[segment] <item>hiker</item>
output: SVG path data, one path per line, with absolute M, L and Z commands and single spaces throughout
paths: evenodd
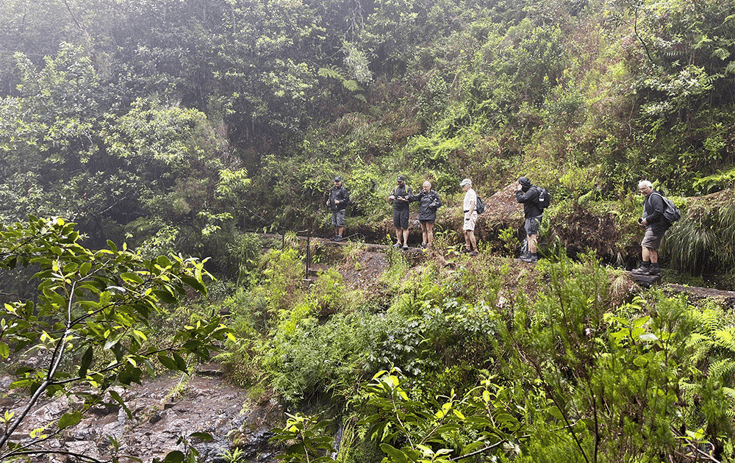
M 397 178 L 397 185 L 392 191 L 388 199 L 393 202 L 393 223 L 396 230 L 396 237 L 397 241 L 394 246 L 398 249 L 408 250 L 409 222 L 409 208 L 410 198 L 413 193 L 411 188 L 405 185 L 405 177 L 400 174 Z
M 472 181 L 466 177 L 460 184 L 465 194 L 463 202 L 464 219 L 463 230 L 466 246 L 464 252 L 468 252 L 470 256 L 474 256 L 478 255 L 478 251 L 476 239 L 474 231 L 478 215 L 476 211 L 477 196 L 475 191 L 472 187 Z
M 334 178 L 332 189 L 330 189 L 330 196 L 326 203 L 332 212 L 332 224 L 334 228 L 334 235 L 331 239 L 334 241 L 341 241 L 343 238 L 344 224 L 345 226 L 346 207 L 350 204 L 349 191 L 342 184 L 342 179 L 339 175 Z
M 530 179 L 522 175 L 517 181 L 516 194 L 516 199 L 518 203 L 523 203 L 525 222 L 524 226 L 527 237 L 527 250 L 519 257 L 522 261 L 530 263 L 538 261 L 537 238 L 540 222 L 542 218 L 543 210 L 539 204 L 539 200 L 540 190 L 531 183 Z
M 654 190 L 651 182 L 647 180 L 643 180 L 638 183 L 638 188 L 641 194 L 645 197 L 642 217 L 638 221 L 640 226 L 646 228 L 644 237 L 641 243 L 642 251 L 642 261 L 640 267 L 632 271 L 633 274 L 640 275 L 660 275 L 660 267 L 658 261 L 658 249 L 665 233 L 671 224 L 664 217 L 665 206 L 663 196 Z
M 422 240 L 421 249 L 431 248 L 433 243 L 433 229 L 436 218 L 437 209 L 442 205 L 440 198 L 437 192 L 432 189 L 430 181 L 425 181 L 419 194 L 410 196 L 410 201 L 419 201 L 418 219 L 420 223 L 422 231 Z

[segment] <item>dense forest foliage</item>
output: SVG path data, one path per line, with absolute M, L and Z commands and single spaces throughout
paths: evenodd
M 635 262 L 640 249 L 638 180 L 649 179 L 681 208 L 685 217 L 669 229 L 664 256 L 669 275 L 731 289 L 735 274 L 735 9 L 732 0 L 502 0 L 488 1 L 348 0 L 4 0 L 0 5 L 0 221 L 5 227 L 0 248 L 4 302 L 38 298 L 28 281 L 35 274 L 48 307 L 71 307 L 77 291 L 68 281 L 86 281 L 98 253 L 123 255 L 133 263 L 111 262 L 104 272 L 121 272 L 131 288 L 142 284 L 157 265 L 169 272 L 177 260 L 158 256 L 179 253 L 205 259 L 193 281 L 185 271 L 178 297 L 191 287 L 209 296 L 183 309 L 168 292 L 151 303 L 167 314 L 140 313 L 130 323 L 111 318 L 118 331 L 113 345 L 97 329 L 98 347 L 75 353 L 89 368 L 106 358 L 127 359 L 113 346 L 133 346 L 133 358 L 157 342 L 167 315 L 225 333 L 203 316 L 218 308 L 230 314 L 230 338 L 221 357 L 234 381 L 295 407 L 322 408 L 346 430 L 339 461 L 356 463 L 442 461 L 520 461 L 733 461 L 735 349 L 730 315 L 710 300 L 697 305 L 653 291 L 631 293 L 621 272 L 603 264 Z M 259 241 L 249 231 L 328 233 L 331 227 L 324 196 L 334 175 L 342 175 L 354 201 L 346 227 L 382 241 L 391 209 L 386 199 L 398 173 L 415 189 L 429 179 L 446 203 L 433 256 L 415 263 L 397 251 L 387 253 L 388 267 L 373 284 L 348 286 L 334 268 L 324 272 L 307 291 L 301 286 L 304 246 L 293 241 L 262 256 Z M 461 199 L 459 181 L 468 176 L 484 197 L 503 189 L 522 174 L 551 190 L 553 201 L 543 228 L 543 261 L 532 271 L 513 262 L 520 223 L 485 224 L 481 257 L 472 261 L 454 252 L 460 237 L 451 219 Z M 37 340 L 66 342 L 62 332 L 33 326 L 34 310 L 10 305 L 2 313 L 0 356 L 6 358 Z M 25 256 L 26 227 L 48 230 L 38 217 L 59 217 L 73 244 L 46 242 Z M 330 427 L 295 414 L 280 436 L 302 440 L 300 450 L 325 448 L 317 433 Z M 326 264 L 360 268 L 365 246 L 350 244 L 337 256 L 321 248 L 308 251 Z M 23 319 L 36 334 L 19 342 L 4 320 Z M 161 361 L 165 366 L 186 371 L 186 362 L 177 350 Z M 117 295 L 100 282 L 98 300 Z M 137 258 L 107 243 L 126 243 Z M 316 432 L 293 433 L 312 424 Z M 48 289 L 65 293 L 58 301 Z M 24 369 L 26 378 L 43 376 Z

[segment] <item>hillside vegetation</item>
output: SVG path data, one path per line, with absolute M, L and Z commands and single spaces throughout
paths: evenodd
M 389 214 L 388 194 L 398 172 L 416 189 L 428 178 L 451 206 L 458 202 L 461 178 L 472 177 L 477 190 L 488 196 L 523 175 L 551 190 L 555 206 L 548 215 L 563 223 L 591 215 L 614 221 L 620 229 L 606 246 L 591 246 L 610 259 L 635 264 L 636 181 L 646 177 L 687 211 L 689 198 L 724 190 L 721 201 L 703 201 L 675 236 L 673 267 L 696 274 L 733 265 L 731 189 L 735 180 L 735 11 L 730 0 L 617 2 L 576 1 L 460 2 L 449 1 L 303 2 L 246 2 L 219 0 L 135 2 L 73 0 L 37 4 L 28 0 L 7 0 L 0 7 L 0 165 L 1 218 L 6 224 L 33 215 L 58 215 L 77 222 L 94 245 L 109 239 L 148 249 L 175 250 L 212 258 L 212 271 L 231 272 L 224 250 L 236 241 L 237 230 L 329 230 L 323 196 L 334 174 L 342 175 L 357 205 L 351 209 L 347 227 L 369 233 Z M 564 245 L 577 249 L 574 237 L 561 237 Z

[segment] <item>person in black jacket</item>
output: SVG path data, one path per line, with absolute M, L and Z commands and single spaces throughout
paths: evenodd
M 397 241 L 394 246 L 399 249 L 408 250 L 409 220 L 409 208 L 410 198 L 413 193 L 411 188 L 405 185 L 405 179 L 401 174 L 397 178 L 397 185 L 393 190 L 388 198 L 393 204 L 393 223 L 396 230 L 396 235 Z
M 525 262 L 534 262 L 538 261 L 537 243 L 537 238 L 539 227 L 543 212 L 539 205 L 538 201 L 540 192 L 531 182 L 527 177 L 523 176 L 517 180 L 516 195 L 517 203 L 524 203 L 524 210 L 525 222 L 524 227 L 526 232 L 528 245 L 526 253 L 520 256 L 520 259 Z
M 326 203 L 332 212 L 332 224 L 334 228 L 334 234 L 333 241 L 341 241 L 342 239 L 344 229 L 346 212 L 346 208 L 350 203 L 349 196 L 349 192 L 342 184 L 342 180 L 340 176 L 336 176 L 334 179 L 333 186 L 330 190 L 330 196 Z
M 660 267 L 658 261 L 658 249 L 665 233 L 671 224 L 664 218 L 665 205 L 662 195 L 654 190 L 651 182 L 647 180 L 642 180 L 638 185 L 639 192 L 645 197 L 644 202 L 644 208 L 642 216 L 639 220 L 639 225 L 646 228 L 644 237 L 641 243 L 642 251 L 642 259 L 641 266 L 631 272 L 638 275 L 660 275 Z
M 440 198 L 437 192 L 432 189 L 430 181 L 425 181 L 422 186 L 422 190 L 416 195 L 409 196 L 410 201 L 419 201 L 419 206 L 418 217 L 422 230 L 422 242 L 421 247 L 424 249 L 431 248 L 433 241 L 433 227 L 436 220 L 437 209 L 442 205 Z

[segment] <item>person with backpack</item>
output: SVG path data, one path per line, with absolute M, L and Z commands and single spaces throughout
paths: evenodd
M 388 199 L 393 202 L 393 223 L 396 230 L 396 235 L 397 241 L 394 247 L 405 250 L 409 249 L 408 243 L 409 229 L 409 210 L 410 198 L 413 194 L 412 189 L 405 185 L 405 177 L 400 174 L 397 178 L 397 185 L 392 191 Z
M 334 235 L 331 239 L 334 241 L 341 241 L 343 237 L 343 233 L 345 222 L 346 208 L 350 203 L 349 192 L 342 184 L 342 178 L 337 175 L 334 179 L 332 188 L 330 190 L 330 194 L 326 204 L 332 212 L 332 224 L 334 228 Z
M 666 231 L 671 225 L 671 220 L 676 220 L 678 217 L 667 219 L 665 215 L 667 208 L 666 200 L 660 193 L 654 190 L 651 182 L 647 180 L 641 180 L 638 185 L 639 192 L 645 197 L 642 217 L 638 221 L 640 226 L 646 229 L 641 245 L 642 249 L 642 261 L 640 267 L 632 271 L 633 274 L 640 275 L 660 275 L 661 271 L 658 261 L 658 249 L 662 239 Z M 679 211 L 671 211 L 677 214 Z M 677 208 L 672 205 L 673 210 Z
M 424 249 L 431 248 L 433 243 L 433 227 L 436 220 L 437 209 L 443 205 L 437 192 L 432 189 L 430 181 L 425 181 L 422 186 L 422 190 L 416 195 L 409 196 L 411 201 L 419 201 L 418 219 L 421 225 L 422 231 L 422 242 L 421 247 Z
M 520 256 L 520 260 L 530 263 L 538 262 L 537 238 L 540 222 L 542 219 L 543 211 L 548 204 L 548 194 L 542 194 L 542 189 L 532 184 L 529 178 L 522 175 L 517 181 L 516 194 L 516 201 L 524 205 L 524 213 L 525 221 L 524 226 L 527 237 L 527 250 Z
M 463 231 L 466 245 L 465 252 L 468 252 L 470 256 L 478 256 L 478 251 L 476 239 L 474 231 L 478 215 L 476 208 L 477 202 L 477 195 L 475 191 L 472 187 L 472 181 L 466 177 L 460 184 L 465 194 L 463 202 L 464 220 L 463 227 Z

